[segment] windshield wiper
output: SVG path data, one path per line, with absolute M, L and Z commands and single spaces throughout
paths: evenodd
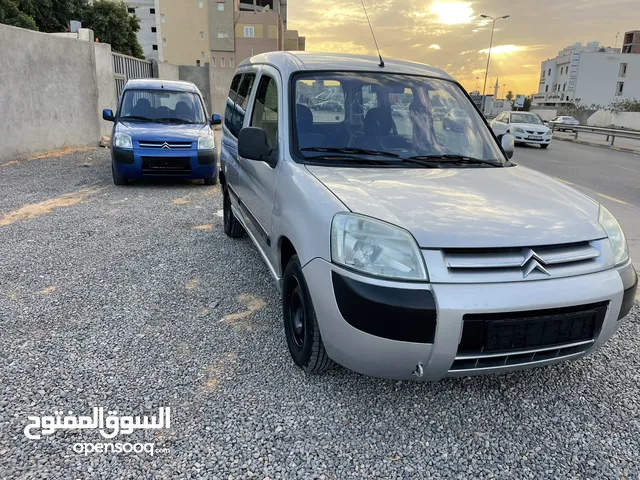
M 176 123 L 189 124 L 193 124 L 196 122 L 188 121 L 183 119 L 172 117 L 162 117 L 164 118 L 159 118 L 155 119 L 156 122 L 161 123 Z
M 350 147 L 305 147 L 300 149 L 300 151 L 309 151 L 327 153 L 339 153 L 356 155 L 360 155 L 383 156 L 394 158 L 400 158 L 400 156 L 394 153 L 374 150 L 370 150 L 358 148 Z
M 432 164 L 437 163 L 439 164 L 444 163 L 467 164 L 476 164 L 489 165 L 495 167 L 499 167 L 503 166 L 501 163 L 457 154 L 436 154 L 432 155 L 422 155 L 403 158 L 404 161 L 423 164 L 425 163 Z
M 146 117 L 142 116 L 130 115 L 126 115 L 128 116 L 124 116 L 120 117 L 120 120 L 136 120 L 149 121 L 153 121 L 153 119 Z

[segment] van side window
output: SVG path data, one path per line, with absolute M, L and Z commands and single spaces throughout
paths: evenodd
M 267 134 L 267 140 L 270 147 L 274 148 L 277 142 L 278 122 L 278 97 L 277 84 L 275 80 L 267 76 L 262 76 L 259 85 L 252 113 L 251 126 L 262 128 Z
M 253 72 L 248 74 L 238 74 L 233 78 L 230 90 L 225 113 L 225 125 L 233 136 L 238 137 L 239 133 L 242 128 L 245 116 L 246 104 L 252 88 L 255 77 Z

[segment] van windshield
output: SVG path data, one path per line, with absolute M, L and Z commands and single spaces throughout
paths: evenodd
M 159 90 L 144 90 L 130 89 L 125 91 L 119 115 L 120 120 L 143 122 L 198 124 L 206 123 L 204 111 L 199 96 L 193 93 L 186 92 Z
M 378 158 L 395 158 L 403 164 L 402 159 L 444 158 L 463 157 L 486 164 L 493 163 L 501 167 L 507 161 L 476 109 L 457 84 L 441 79 L 409 75 L 359 72 L 314 72 L 297 74 L 293 80 L 293 93 L 296 105 L 294 111 L 293 148 L 295 157 L 304 161 L 330 160 L 332 155 L 342 158 L 349 153 L 366 156 L 365 150 Z

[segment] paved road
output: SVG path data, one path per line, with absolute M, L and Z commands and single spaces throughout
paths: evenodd
M 564 141 L 554 141 L 546 151 L 534 146 L 516 147 L 514 161 L 559 179 L 585 193 L 601 203 L 614 214 L 622 226 L 627 237 L 636 269 L 640 272 L 640 155 L 620 152 L 598 147 L 587 146 Z
M 56 157 L 0 164 L 0 478 L 135 478 L 288 479 L 559 478 L 636 478 L 640 477 L 640 411 L 638 375 L 640 368 L 640 310 L 637 306 L 612 340 L 592 357 L 552 367 L 487 377 L 448 379 L 430 385 L 368 378 L 337 367 L 322 377 L 307 376 L 290 361 L 282 328 L 280 297 L 258 252 L 247 239 L 231 240 L 224 235 L 220 218 L 221 198 L 218 188 L 177 182 L 114 187 L 107 150 L 93 150 Z M 31 441 L 23 433 L 29 415 L 51 415 L 58 409 L 86 415 L 93 406 L 116 410 L 119 415 L 151 415 L 159 406 L 171 406 L 171 429 L 120 434 L 112 440 L 104 439 L 95 430 L 63 431 Z M 85 456 L 72 450 L 77 443 L 155 443 L 156 453 L 95 453 Z M 517 150 L 521 159 L 542 153 L 551 158 L 550 152 Z

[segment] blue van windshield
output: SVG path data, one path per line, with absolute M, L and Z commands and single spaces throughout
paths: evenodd
M 130 89 L 125 91 L 119 115 L 120 120 L 163 123 L 202 124 L 206 123 L 205 115 L 200 98 L 195 93 L 163 90 L 142 90 Z

